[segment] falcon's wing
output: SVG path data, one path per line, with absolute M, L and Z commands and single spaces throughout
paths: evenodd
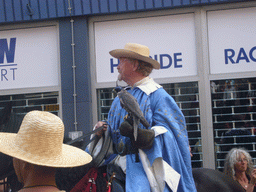
M 128 92 L 124 89 L 122 89 L 118 94 L 118 96 L 120 99 L 121 106 L 129 113 L 130 113 L 134 116 L 135 116 L 140 119 L 140 121 L 146 128 L 150 127 L 149 123 L 147 121 L 144 116 L 136 99 Z

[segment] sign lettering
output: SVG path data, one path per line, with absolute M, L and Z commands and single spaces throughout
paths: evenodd
M 240 48 L 237 54 L 236 53 L 234 49 L 224 49 L 225 64 L 228 64 L 229 62 L 233 64 L 237 64 L 241 61 L 247 61 L 245 62 L 249 63 L 251 59 L 251 61 L 256 62 L 256 46 L 253 46 L 247 53 L 244 48 Z
M 154 59 L 158 61 L 160 64 L 160 68 L 162 69 L 166 69 L 170 68 L 174 63 L 173 67 L 176 68 L 182 68 L 182 64 L 179 63 L 183 60 L 182 59 L 181 57 L 182 53 L 174 53 L 172 57 L 170 54 L 166 54 L 154 55 Z M 119 62 L 119 60 L 115 63 L 113 58 L 112 59 L 111 57 L 110 62 L 111 73 L 114 73 L 114 68 L 118 66 Z
M 13 66 L 17 66 L 17 64 L 14 64 L 15 53 L 16 43 L 16 38 L 10 38 L 10 42 L 8 47 L 8 43 L 7 39 L 0 39 L 0 59 L 1 77 L 1 81 L 4 81 L 15 80 L 15 70 L 16 72 L 17 68 L 10 68 Z M 5 59 L 3 58 L 6 58 L 6 62 L 5 64 Z

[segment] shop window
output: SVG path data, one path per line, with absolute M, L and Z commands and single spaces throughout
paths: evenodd
M 197 82 L 191 82 L 189 83 L 163 84 L 163 88 L 172 96 L 182 111 L 185 117 L 186 121 L 187 128 L 189 140 L 193 155 L 192 160 L 192 167 L 202 167 L 202 158 L 201 137 L 200 114 L 199 105 L 199 101 L 198 86 Z M 109 109 L 116 95 L 113 88 L 106 88 L 97 90 L 98 98 L 98 110 L 99 120 L 107 119 Z
M 100 107 L 98 109 L 98 114 L 99 120 L 104 120 L 108 118 L 108 113 L 110 109 L 112 103 L 117 94 L 116 93 L 114 90 L 114 88 L 104 88 L 106 89 L 102 89 L 98 90 L 98 105 L 96 106 Z
M 47 111 L 51 112 L 57 115 L 58 115 L 59 109 L 59 97 L 58 92 L 46 92 L 42 93 L 34 93 L 24 94 L 8 95 L 0 96 L 0 109 L 2 109 L 7 103 L 11 101 L 12 103 L 12 111 L 13 113 L 23 115 L 30 111 L 34 110 Z
M 256 78 L 249 78 L 247 79 L 233 79 L 219 80 L 211 81 L 212 108 L 213 120 L 214 139 L 216 147 L 216 168 L 221 171 L 223 170 L 225 157 L 229 150 L 235 147 L 237 148 L 240 147 L 247 149 L 253 158 L 255 164 L 256 160 L 255 146 L 256 138 L 255 140 L 256 129 Z

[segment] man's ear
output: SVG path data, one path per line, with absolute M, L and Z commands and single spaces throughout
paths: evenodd
M 15 158 L 13 158 L 13 163 L 16 175 L 17 175 L 19 182 L 24 183 L 25 174 L 29 171 L 28 170 L 26 166 L 27 163 L 25 161 Z
M 28 170 L 31 169 L 32 164 L 31 164 L 27 162 L 23 161 L 22 163 L 22 167 L 24 170 Z
M 133 67 L 133 71 L 136 71 L 138 69 L 139 65 L 139 61 L 135 59 L 134 62 Z

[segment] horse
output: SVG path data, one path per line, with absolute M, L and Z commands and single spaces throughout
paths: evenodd
M 237 182 L 222 172 L 219 171 L 214 169 L 204 168 L 193 168 L 192 171 L 193 176 L 197 192 L 244 192 L 245 190 Z M 61 172 L 58 172 L 57 177 L 57 184 L 59 188 L 59 189 L 69 191 L 74 187 L 77 182 L 79 182 L 90 169 L 90 167 L 86 166 L 74 168 L 61 170 Z M 103 183 L 104 179 L 102 176 L 98 179 L 96 179 L 96 185 Z M 117 184 L 113 183 L 111 183 L 118 186 L 120 186 L 120 182 L 118 179 Z M 98 175 L 102 175 L 102 170 L 99 170 L 99 171 Z M 125 191 L 123 190 L 117 190 L 118 192 L 121 191 Z M 102 192 L 102 190 L 98 190 L 96 191 Z
M 213 169 L 203 168 L 193 168 L 192 172 L 196 187 L 198 192 L 244 192 L 243 188 L 236 182 L 223 173 L 219 171 Z M 57 169 L 56 178 L 56 182 L 60 190 L 70 191 L 77 182 L 82 179 L 84 175 L 88 172 L 90 168 L 89 165 L 73 168 L 67 168 Z M 24 115 L 19 115 L 11 112 L 12 107 L 12 103 L 10 101 L 4 105 L 4 108 L 0 112 L 0 132 L 6 132 L 17 133 L 23 119 Z M 7 183 L 9 187 L 12 191 L 17 191 L 22 188 L 22 184 L 17 180 L 12 163 L 12 158 L 0 152 L 0 180 L 3 180 L 7 178 Z M 101 154 L 101 158 L 96 161 L 99 164 L 101 161 L 102 155 L 103 157 L 106 152 L 104 147 Z M 107 136 L 104 142 L 105 146 L 109 144 L 109 140 Z M 98 170 L 103 172 L 100 166 Z
M 221 172 L 217 170 L 206 168 L 193 168 L 192 171 L 193 176 L 195 183 L 197 191 L 198 192 L 244 192 L 244 190 L 241 185 L 240 185 L 232 178 L 231 178 L 222 172 Z

